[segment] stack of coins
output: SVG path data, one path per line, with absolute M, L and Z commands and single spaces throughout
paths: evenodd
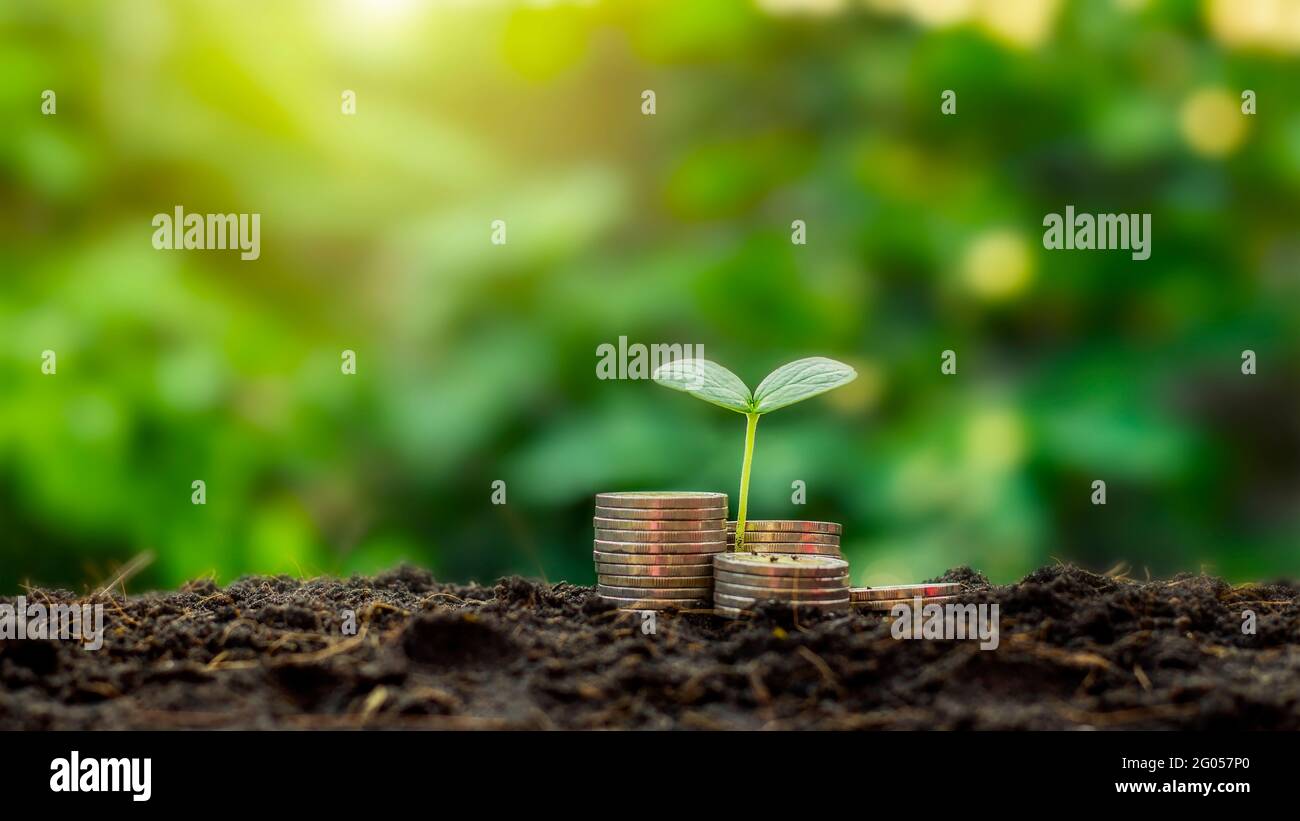
M 824 555 L 841 557 L 840 542 L 843 527 L 839 524 L 832 522 L 789 520 L 747 520 L 745 529 L 743 550 L 750 552 Z M 728 550 L 734 550 L 735 521 L 727 521 Z
M 848 573 L 848 563 L 838 557 L 803 554 L 747 553 L 721 553 L 714 558 L 714 613 L 736 617 L 764 602 L 775 600 L 785 605 L 836 612 L 848 611 L 850 604 Z
M 727 511 L 727 494 L 704 492 L 646 492 L 642 493 L 604 493 L 596 495 L 594 558 L 598 582 L 597 593 L 603 598 L 627 608 L 643 610 L 708 608 L 713 589 L 713 556 L 726 550 L 724 525 Z
M 873 587 L 851 588 L 850 597 L 855 607 L 868 610 L 889 612 L 898 604 L 914 606 L 919 597 L 921 605 L 932 604 L 942 604 L 954 600 L 962 590 L 961 583 L 926 583 Z

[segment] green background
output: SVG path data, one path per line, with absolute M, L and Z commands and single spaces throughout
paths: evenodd
M 29 582 L 85 588 L 145 550 L 157 557 L 130 587 L 170 586 L 200 574 L 371 572 L 407 558 L 450 580 L 489 580 L 508 571 L 590 584 L 591 495 L 599 490 L 724 489 L 736 499 L 744 419 L 644 381 L 598 381 L 595 351 L 604 342 L 693 343 L 753 385 L 775 366 L 808 354 L 841 358 L 862 373 L 854 385 L 765 418 L 758 428 L 750 516 L 840 520 L 855 582 L 914 581 L 966 563 L 1003 582 L 1053 559 L 1104 570 L 1123 561 L 1134 576 L 1206 569 L 1239 580 L 1297 573 L 1300 529 L 1300 263 L 1300 4 L 1288 2 L 924 0 L 622 3 L 536 7 L 349 0 L 250 2 L 8 0 L 0 17 L 0 592 Z M 1042 249 L 1042 218 L 1069 205 L 1081 211 L 1152 213 L 1152 256 Z M 188 212 L 261 213 L 261 259 L 242 263 L 235 251 L 154 251 L 151 218 L 182 204 Z M 1241 375 L 1242 350 L 1258 353 L 1258 375 Z M 342 89 L 357 92 L 356 116 L 340 114 Z M 358 374 L 340 374 L 342 350 L 357 352 Z M 1242 89 L 1257 93 L 1258 114 L 1239 112 Z M 507 245 L 489 243 L 494 219 L 508 223 Z M 807 222 L 807 245 L 790 243 L 792 220 Z M 207 505 L 190 504 L 193 480 L 206 481 Z M 945 349 L 957 352 L 957 375 L 939 373 Z M 42 90 L 57 92 L 57 114 L 41 114 Z M 57 352 L 57 375 L 41 374 L 42 351 Z M 940 114 L 943 90 L 956 91 L 957 114 Z M 642 90 L 656 91 L 657 114 L 642 115 Z M 791 504 L 793 481 L 807 482 L 807 505 Z M 1107 482 L 1107 505 L 1090 503 L 1096 479 Z M 506 482 L 507 505 L 490 504 L 496 479 Z

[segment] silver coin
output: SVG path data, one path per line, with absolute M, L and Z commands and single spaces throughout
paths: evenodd
M 847 574 L 849 569 L 848 562 L 840 558 L 825 555 L 738 553 L 723 553 L 713 559 L 715 569 L 738 573 L 791 577 L 838 577 Z
M 712 492 L 694 492 L 653 491 L 649 492 L 634 492 L 598 493 L 595 498 L 597 507 L 649 509 L 668 509 L 726 507 L 728 498 L 726 493 Z
M 827 610 L 847 610 L 850 604 L 847 597 L 831 600 L 806 601 L 802 600 L 796 601 L 774 597 L 737 596 L 728 594 L 714 592 L 714 604 L 745 609 L 754 609 L 758 604 L 773 600 L 777 601 L 788 606 L 806 607 Z
M 722 552 L 726 549 L 723 542 L 658 543 L 638 543 L 614 542 L 596 539 L 594 543 L 595 551 L 607 553 L 620 553 L 649 555 L 656 554 L 687 554 L 716 553 Z
M 593 551 L 593 559 L 597 565 L 604 564 L 614 564 L 648 566 L 674 566 L 695 565 L 707 567 L 711 569 L 713 557 L 717 555 L 717 551 L 701 553 L 666 554 L 661 553 L 653 554 L 640 554 Z
M 657 577 L 711 577 L 713 573 L 712 564 L 664 565 L 642 564 L 612 564 L 596 562 L 595 567 L 598 575 Z
M 774 589 L 735 584 L 715 580 L 714 587 L 715 595 L 721 594 L 765 600 L 771 599 L 802 602 L 840 601 L 847 600 L 845 587 L 784 589 Z
M 713 609 L 714 615 L 732 618 L 741 618 L 753 616 L 753 611 L 740 608 L 730 607 L 719 605 L 714 602 Z
M 624 609 L 641 610 L 660 610 L 677 609 L 681 610 L 712 609 L 712 603 L 707 599 L 692 600 L 688 599 L 667 599 L 647 597 L 618 597 L 601 595 L 601 599 L 616 604 Z
M 746 532 L 785 532 L 818 533 L 841 535 L 843 529 L 840 523 L 816 521 L 792 520 L 751 520 L 746 521 Z M 728 520 L 726 529 L 735 531 L 736 520 Z
M 595 529 L 648 531 L 697 531 L 704 530 L 715 531 L 721 529 L 720 525 L 721 519 L 691 520 L 659 519 L 650 520 L 646 519 L 626 519 L 604 518 L 599 516 L 592 518 Z
M 720 570 L 715 567 L 712 575 L 715 581 L 723 581 L 734 584 L 766 589 L 816 589 L 835 588 L 848 591 L 848 576 L 807 578 L 770 576 L 754 574 L 743 574 Z
M 595 532 L 595 538 L 604 541 L 635 543 L 673 543 L 715 541 L 722 542 L 724 537 L 722 531 L 646 531 L 624 530 L 610 530 L 597 528 Z
M 915 606 L 916 600 L 912 599 L 884 600 L 862 600 L 853 602 L 855 607 L 868 610 L 891 611 L 895 606 L 902 605 L 910 607 Z M 939 596 L 935 597 L 922 598 L 920 603 L 922 607 L 931 604 L 942 605 L 949 602 L 957 602 L 958 596 Z
M 841 543 L 838 535 L 815 533 L 773 532 L 753 531 L 746 529 L 745 536 L 746 543 L 762 542 L 767 543 L 775 542 L 794 543 L 812 543 L 833 545 L 837 546 Z M 734 531 L 728 531 L 728 536 L 734 538 Z
M 747 552 L 763 554 L 789 554 L 822 555 L 836 557 L 842 556 L 839 546 L 810 543 L 774 543 L 752 542 L 745 540 L 742 552 Z M 734 553 L 734 542 L 728 537 L 728 551 Z
M 602 518 L 641 520 L 692 520 L 699 521 L 708 520 L 725 521 L 726 511 L 725 507 L 672 509 L 649 509 L 615 508 L 596 506 L 595 517 Z
M 708 588 L 713 582 L 712 575 L 691 577 L 610 575 L 598 574 L 598 584 L 608 587 L 647 588 L 663 589 L 674 588 Z
M 640 588 L 604 585 L 598 585 L 596 589 L 598 594 L 605 597 L 626 598 L 652 598 L 665 599 L 708 600 L 712 588 Z
M 875 600 L 906 599 L 917 595 L 925 597 L 951 596 L 962 592 L 962 583 L 924 583 L 922 584 L 890 585 L 875 587 L 862 587 L 852 588 L 851 595 L 855 600 Z

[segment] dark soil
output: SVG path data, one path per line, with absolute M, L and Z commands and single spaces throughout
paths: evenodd
M 371 579 L 244 578 L 224 588 L 199 580 L 174 593 L 99 597 L 107 605 L 104 649 L 88 652 L 76 641 L 0 640 L 0 729 L 151 728 L 740 728 L 843 729 L 1215 728 L 1300 729 L 1300 613 L 1293 584 L 1233 586 L 1204 575 L 1141 583 L 1057 565 L 1036 571 L 1018 584 L 991 588 L 979 574 L 961 568 L 944 576 L 969 584 L 969 601 L 997 601 L 1001 611 L 1001 646 L 983 652 L 976 641 L 896 641 L 887 622 L 874 613 L 797 620 L 775 608 L 743 623 L 700 614 L 658 615 L 655 635 L 643 635 L 639 615 L 611 609 L 584 587 L 507 578 L 492 587 L 438 584 L 426 571 L 403 567 Z M 32 590 L 29 601 L 82 601 L 68 592 Z M 357 635 L 341 633 L 345 609 L 356 612 Z M 1244 609 L 1258 613 L 1256 634 L 1242 633 Z

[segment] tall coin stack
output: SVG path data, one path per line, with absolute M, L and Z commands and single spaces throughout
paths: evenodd
M 599 596 L 626 608 L 645 610 L 706 608 L 711 606 L 714 556 L 727 550 L 724 526 L 727 512 L 727 494 L 707 492 L 644 492 L 640 493 L 604 493 L 596 495 L 594 554 Z
M 736 617 L 764 602 L 775 600 L 787 605 L 833 612 L 844 612 L 850 609 L 848 563 L 839 557 L 811 554 L 779 554 L 725 553 L 714 557 L 714 610 L 717 614 Z
M 843 527 L 839 524 L 832 522 L 789 520 L 747 520 L 746 524 L 743 549 L 748 552 L 763 553 L 807 554 L 841 557 L 840 542 Z M 727 521 L 727 541 L 729 550 L 734 550 L 735 521 Z

